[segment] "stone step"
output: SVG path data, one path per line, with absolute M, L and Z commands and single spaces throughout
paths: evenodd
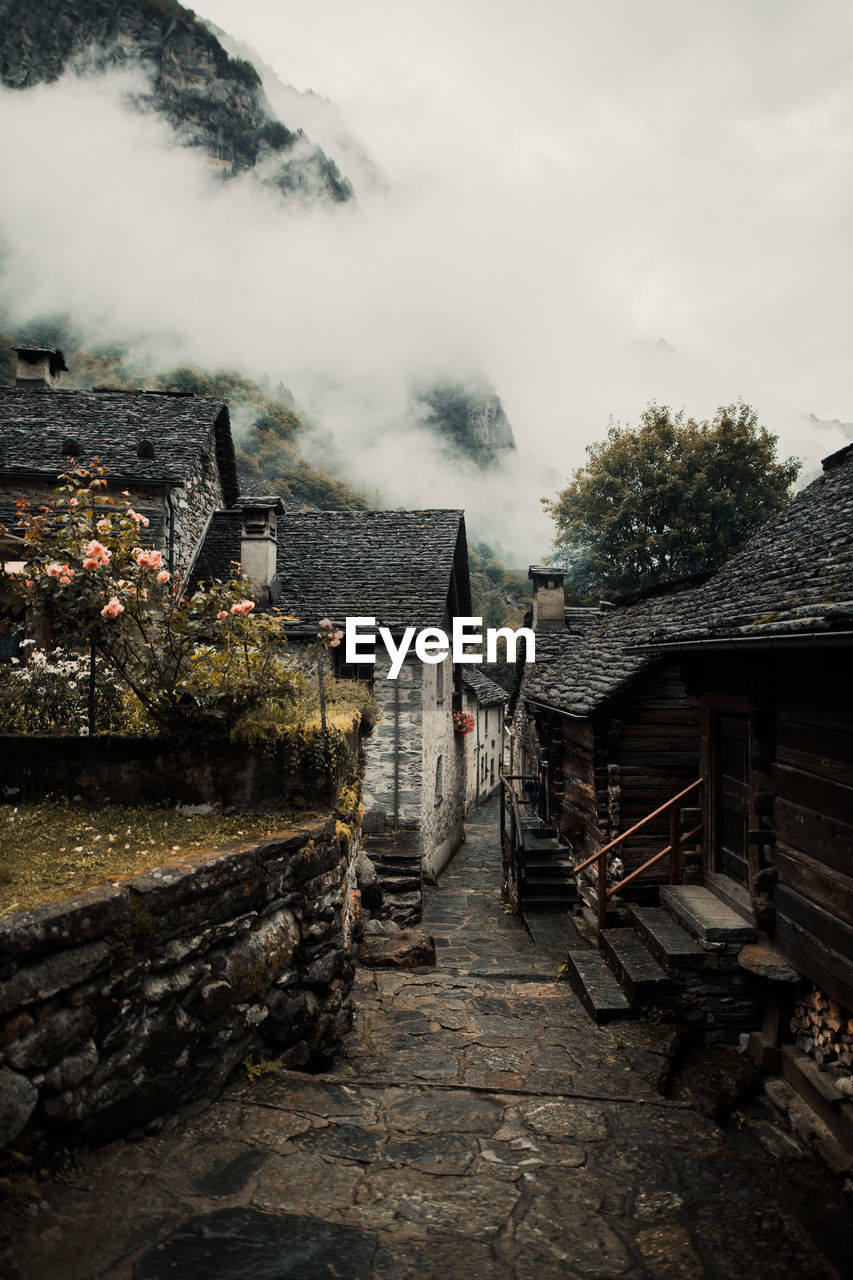
M 565 901 L 574 902 L 578 901 L 578 895 L 572 882 L 545 876 L 537 879 L 525 879 L 521 888 L 521 896 L 528 900 L 530 896 L 546 897 L 552 896 Z
M 634 1013 L 629 1002 L 601 953 L 594 950 L 569 950 L 567 957 L 567 977 L 583 1005 L 597 1023 L 632 1017 Z
M 571 949 L 580 949 L 583 945 L 583 941 L 574 923 L 573 914 L 566 912 L 540 912 L 523 916 L 525 925 L 537 946 L 558 951 L 563 955 Z
M 531 839 L 531 833 L 525 833 L 524 846 L 526 852 L 534 854 L 549 853 L 559 853 L 564 855 L 568 852 L 566 846 L 554 838 L 536 839 Z
M 634 927 L 643 939 L 651 952 L 663 965 L 671 969 L 700 968 L 713 965 L 716 954 L 706 952 L 699 942 L 678 923 L 668 911 L 660 907 L 631 906 L 630 912 Z
M 663 1000 L 677 993 L 680 988 L 679 982 L 665 971 L 652 954 L 641 936 L 632 927 L 603 930 L 601 941 L 601 951 L 617 978 L 624 992 L 632 1004 L 649 1004 Z
M 522 911 L 567 911 L 571 909 L 577 900 L 576 895 L 562 891 L 558 892 L 541 892 L 537 889 L 523 892 L 521 896 L 521 903 Z
M 538 854 L 533 859 L 525 858 L 523 871 L 527 872 L 538 870 L 558 871 L 572 877 L 574 869 L 571 861 L 564 858 L 545 858 Z
M 755 941 L 755 928 L 719 899 L 707 887 L 696 885 L 662 886 L 660 893 L 662 905 L 668 910 L 692 933 L 703 942 L 736 943 L 741 945 Z

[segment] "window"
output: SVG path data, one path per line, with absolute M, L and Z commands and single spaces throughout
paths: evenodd
M 443 777 L 443 758 L 439 756 L 436 763 L 435 778 L 435 805 L 441 804 L 442 799 Z
M 436 702 L 441 704 L 444 700 L 444 664 L 443 662 L 436 665 Z

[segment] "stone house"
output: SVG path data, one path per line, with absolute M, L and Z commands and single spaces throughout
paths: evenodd
M 398 640 L 406 627 L 451 629 L 453 618 L 472 613 L 464 516 L 459 510 L 371 511 L 286 511 L 277 499 L 240 498 L 234 508 L 215 512 L 195 571 L 199 578 L 222 576 L 231 561 L 240 561 L 260 602 L 278 603 L 301 621 L 285 625 L 294 643 L 312 643 L 320 619 L 328 617 L 343 629 L 346 617 L 372 617 Z M 396 679 L 389 679 L 390 658 L 380 642 L 373 662 L 347 667 L 343 645 L 335 651 L 335 674 L 368 682 L 378 703 L 378 723 L 364 745 L 364 825 L 366 848 L 376 867 L 385 897 L 385 910 L 401 924 L 421 918 L 423 877 L 435 878 L 464 840 L 467 767 L 465 737 L 454 730 L 452 712 L 463 707 L 462 667 L 455 667 L 450 656 L 438 664 L 424 664 L 410 652 Z
M 66 364 L 60 350 L 19 347 L 15 388 L 0 388 L 0 521 L 13 531 L 17 522 L 16 500 L 20 497 L 42 500 L 51 495 L 62 472 L 73 459 L 85 464 L 97 457 L 109 468 L 108 479 L 112 491 L 128 490 L 135 507 L 150 520 L 146 538 L 163 551 L 170 571 L 189 572 L 200 549 L 212 510 L 235 502 L 239 492 L 228 408 L 224 402 L 191 395 L 140 391 L 65 391 L 58 385 Z
M 510 694 L 473 665 L 463 667 L 462 682 L 462 710 L 474 719 L 474 730 L 465 736 L 466 750 L 466 789 L 465 808 L 467 813 L 488 800 L 500 787 L 500 775 L 502 767 L 504 735 L 504 713 Z

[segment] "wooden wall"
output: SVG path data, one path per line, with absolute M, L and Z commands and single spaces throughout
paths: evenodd
M 596 718 L 595 785 L 600 822 L 609 839 L 635 824 L 700 776 L 700 714 L 698 698 L 687 690 L 678 666 L 667 665 L 645 674 L 605 713 Z M 630 872 L 669 844 L 669 817 L 663 814 L 622 846 L 626 873 Z M 665 859 L 653 877 L 668 880 L 669 864 Z M 699 803 L 693 799 L 684 803 Z
M 778 664 L 775 748 L 769 773 L 771 826 L 776 840 L 766 855 L 780 876 L 772 895 L 776 904 L 775 941 L 796 967 L 847 1008 L 853 1010 L 853 688 L 850 653 L 830 649 L 824 653 L 803 650 L 799 664 L 790 660 Z
M 713 716 L 722 712 L 747 714 L 750 726 L 750 823 L 749 880 L 754 910 L 762 871 L 775 870 L 778 880 L 768 889 L 776 914 L 768 921 L 771 940 L 795 967 L 845 1007 L 853 1010 L 853 686 L 850 649 L 813 647 L 763 653 L 738 651 L 707 660 L 699 678 L 706 718 L 704 770 L 713 775 Z M 714 876 L 716 836 L 712 792 L 709 788 L 707 863 L 714 888 L 725 878 Z

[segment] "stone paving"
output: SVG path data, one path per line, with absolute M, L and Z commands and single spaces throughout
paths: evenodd
M 766 1116 L 748 1124 L 745 1142 L 728 1134 L 686 1102 L 667 1101 L 656 1089 L 668 1072 L 669 1031 L 635 1022 L 598 1029 L 556 971 L 560 953 L 536 946 L 519 921 L 501 912 L 495 803 L 475 815 L 466 845 L 427 897 L 424 926 L 436 937 L 438 967 L 410 973 L 359 971 L 356 1021 L 344 1055 L 329 1075 L 277 1073 L 231 1086 L 214 1106 L 134 1142 L 120 1142 L 88 1155 L 64 1182 L 47 1184 L 41 1203 L 6 1221 L 7 1242 L 0 1266 L 3 1280 L 311 1280 L 332 1276 L 348 1280 L 599 1280 L 688 1280 L 693 1277 L 842 1277 L 849 1199 L 824 1168 L 803 1156 L 792 1139 Z

